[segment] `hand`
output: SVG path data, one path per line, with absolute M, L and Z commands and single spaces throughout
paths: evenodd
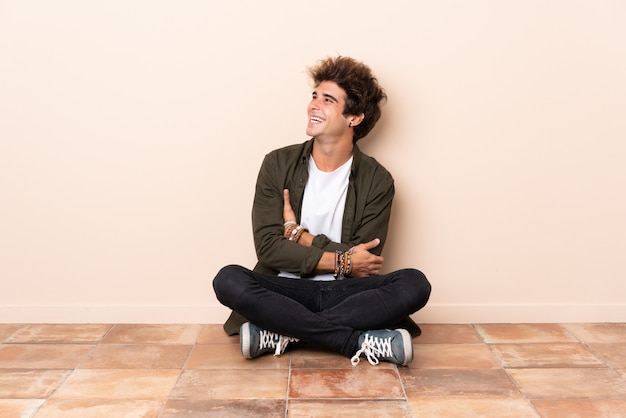
M 292 221 L 296 222 L 296 217 L 290 203 L 289 191 L 288 189 L 284 189 L 283 194 L 284 203 L 283 214 L 283 222 Z
M 378 275 L 382 267 L 383 257 L 371 253 L 370 250 L 376 247 L 380 244 L 380 240 L 377 238 L 369 242 L 353 247 L 351 258 L 352 270 L 350 276 L 355 277 L 364 277 Z

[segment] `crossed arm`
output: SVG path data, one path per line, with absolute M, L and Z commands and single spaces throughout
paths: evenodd
M 369 251 L 380 244 L 380 240 L 377 238 L 368 242 L 357 245 L 352 248 L 352 266 L 351 277 L 365 277 L 374 275 L 378 275 L 382 267 L 383 257 L 373 254 Z M 315 269 L 317 273 L 329 273 L 334 271 L 335 267 L 335 252 L 324 251 Z M 283 192 L 283 222 L 296 222 L 296 217 L 294 211 L 290 203 L 289 194 L 289 190 L 285 189 Z M 314 236 L 307 231 L 304 231 L 298 240 L 297 245 L 301 245 L 308 248 L 312 245 Z

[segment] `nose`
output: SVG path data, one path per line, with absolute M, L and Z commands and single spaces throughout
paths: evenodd
M 309 109 L 319 109 L 319 98 L 312 98 L 310 103 L 309 104 Z

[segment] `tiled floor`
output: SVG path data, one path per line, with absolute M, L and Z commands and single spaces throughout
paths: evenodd
M 364 360 L 354 368 L 347 358 L 306 347 L 296 347 L 280 357 L 269 356 L 245 361 L 241 356 L 237 337 L 227 337 L 218 325 L 68 325 L 0 324 L 0 417 L 81 417 L 315 417 L 365 416 L 370 417 L 626 417 L 626 324 L 527 324 L 423 325 L 423 335 L 414 339 L 415 359 L 409 367 L 397 367 L 388 363 L 373 367 Z

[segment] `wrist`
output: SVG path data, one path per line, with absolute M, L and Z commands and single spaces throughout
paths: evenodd
M 307 231 L 302 225 L 298 225 L 295 221 L 287 221 L 284 225 L 284 234 L 283 232 L 284 237 L 293 242 L 298 243 L 302 236 Z
M 331 275 L 334 271 L 335 259 L 335 252 L 325 251 L 319 261 L 316 267 L 316 274 L 325 274 L 330 273 Z

